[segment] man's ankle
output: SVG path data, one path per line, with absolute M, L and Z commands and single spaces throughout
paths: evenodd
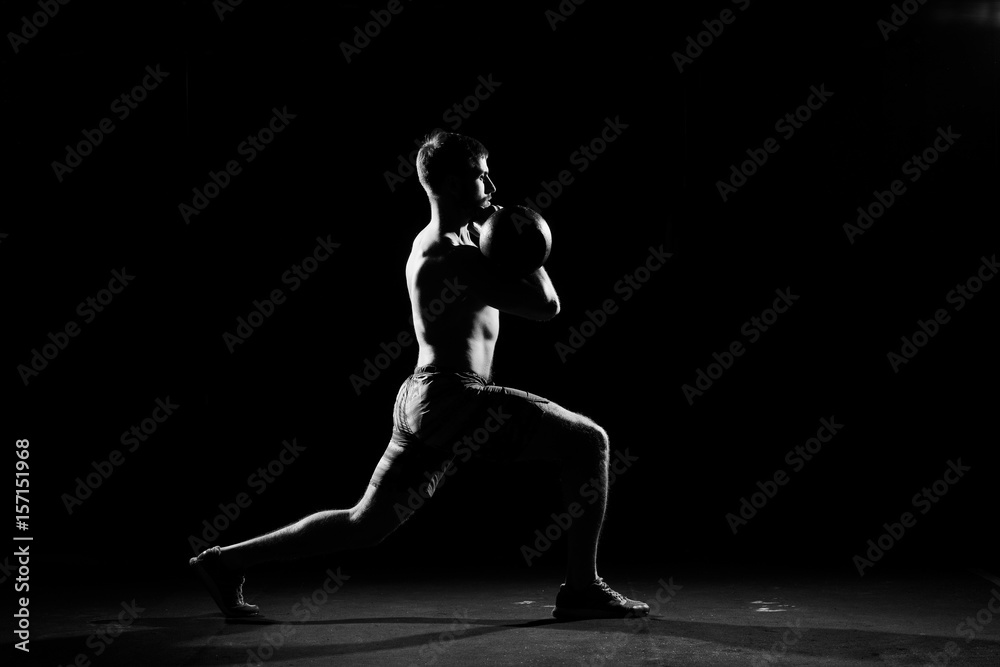
M 567 577 L 565 583 L 567 587 L 576 590 L 584 590 L 598 580 L 596 573 L 591 577 Z

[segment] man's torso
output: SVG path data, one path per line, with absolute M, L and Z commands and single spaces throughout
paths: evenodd
M 419 347 L 418 366 L 433 365 L 450 370 L 470 370 L 486 378 L 490 377 L 494 348 L 499 329 L 499 310 L 488 305 L 471 292 L 449 256 L 460 245 L 478 247 L 465 227 L 460 234 L 449 234 L 439 237 L 428 227 L 421 231 L 414 240 L 406 268 L 406 277 L 416 337 Z

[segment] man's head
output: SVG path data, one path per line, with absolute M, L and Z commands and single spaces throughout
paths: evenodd
M 431 199 L 446 199 L 464 209 L 482 208 L 489 204 L 489 198 L 496 190 L 489 176 L 487 163 L 488 151 L 480 142 L 471 137 L 439 130 L 428 136 L 420 148 L 417 158 L 417 168 L 419 180 Z

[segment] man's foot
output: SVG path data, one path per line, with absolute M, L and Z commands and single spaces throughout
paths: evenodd
M 222 553 L 220 547 L 213 547 L 189 560 L 189 564 L 200 576 L 210 594 L 222 612 L 228 617 L 243 617 L 254 616 L 259 613 L 259 606 L 245 604 L 242 593 L 243 575 L 225 566 L 222 562 Z
M 566 584 L 562 584 L 556 598 L 556 606 L 551 615 L 557 618 L 582 619 L 587 618 L 630 618 L 647 616 L 650 608 L 646 603 L 629 599 L 613 590 L 599 576 L 595 581 L 581 589 L 573 588 Z

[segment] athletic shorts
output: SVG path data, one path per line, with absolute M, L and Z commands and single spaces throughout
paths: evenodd
M 390 442 L 369 483 L 395 493 L 408 493 L 411 489 L 429 498 L 445 476 L 457 475 L 463 466 L 473 460 L 512 461 L 522 453 L 530 435 L 541 420 L 546 399 L 521 390 L 495 385 L 473 372 L 443 372 L 433 366 L 419 367 L 402 383 L 394 405 L 393 431 Z

